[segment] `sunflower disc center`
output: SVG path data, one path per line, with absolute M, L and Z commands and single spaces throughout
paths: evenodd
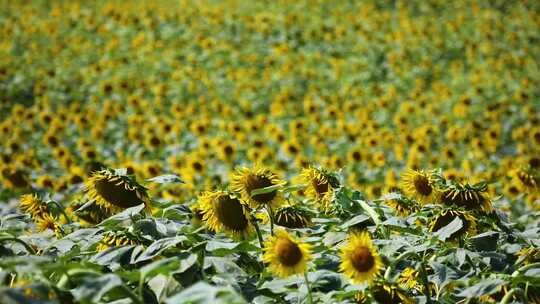
M 313 182 L 313 186 L 317 193 L 322 196 L 323 195 L 327 193 L 329 189 L 329 185 L 328 181 L 321 180 L 317 180 Z
M 236 199 L 232 198 L 227 195 L 223 195 L 218 200 L 216 213 L 219 220 L 223 225 L 232 230 L 237 231 L 242 231 L 246 229 L 248 225 L 248 221 L 244 213 L 241 203 Z
M 95 187 L 100 196 L 104 199 L 109 203 L 116 206 L 124 208 L 132 207 L 140 204 L 144 202 L 137 196 L 136 190 L 130 190 L 126 189 L 124 183 L 118 185 L 114 182 L 107 180 L 103 179 L 96 182 Z
M 432 192 L 433 190 L 427 178 L 423 176 L 418 176 L 413 181 L 415 189 L 417 190 L 417 192 L 424 196 L 429 196 Z
M 258 189 L 269 187 L 274 185 L 268 177 L 256 175 L 253 174 L 248 176 L 247 181 L 247 189 L 250 194 L 253 190 Z M 277 189 L 268 193 L 253 195 L 252 198 L 254 200 L 261 203 L 267 203 L 272 201 L 277 194 Z
M 277 242 L 275 248 L 276 254 L 279 260 L 283 265 L 288 266 L 293 266 L 297 264 L 302 258 L 302 253 L 300 249 L 297 244 L 288 239 L 279 238 Z
M 360 272 L 365 272 L 373 268 L 375 264 L 375 259 L 372 254 L 369 248 L 362 246 L 363 247 L 359 247 L 354 250 L 351 256 L 351 261 L 355 269 L 359 271 Z

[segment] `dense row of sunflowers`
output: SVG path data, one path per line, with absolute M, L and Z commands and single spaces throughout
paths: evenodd
M 116 2 L 7 3 L 0 8 L 0 184 L 0 292 L 1 303 L 54 302 L 221 303 L 457 303 L 540 303 L 540 102 L 538 60 L 540 53 L 540 6 L 537 2 L 427 1 L 325 2 L 188 1 Z

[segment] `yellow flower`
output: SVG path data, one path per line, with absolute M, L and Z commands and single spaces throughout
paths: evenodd
M 19 209 L 24 213 L 31 215 L 32 218 L 39 218 L 43 217 L 43 215 L 48 213 L 48 208 L 46 202 L 45 202 L 35 194 L 34 195 L 30 194 L 21 195 Z
M 35 221 L 37 229 L 37 230 L 41 232 L 46 230 L 49 229 L 53 230 L 58 237 L 60 236 L 62 231 L 59 224 L 57 223 L 55 218 L 50 214 L 48 213 L 44 213 L 40 218 L 36 218 Z
M 332 177 L 327 173 L 323 170 L 311 167 L 302 170 L 299 178 L 301 183 L 306 184 L 306 188 L 304 192 L 307 197 L 318 203 L 323 211 L 329 213 L 332 209 L 332 205 L 331 205 L 334 193 L 333 188 L 331 181 Z
M 378 274 L 382 266 L 382 262 L 381 259 L 372 243 L 370 235 L 366 232 L 356 234 L 352 234 L 349 236 L 347 244 L 341 247 L 340 252 L 341 258 L 340 271 L 344 273 L 353 283 L 358 284 L 365 282 L 371 282 Z
M 476 222 L 477 220 L 470 212 L 458 210 L 442 209 L 435 214 L 433 220 L 429 223 L 430 231 L 435 232 L 449 224 L 457 217 L 459 217 L 463 224 L 461 228 L 457 231 L 451 234 L 449 239 L 454 239 L 459 237 L 463 235 L 467 232 L 471 234 L 475 233 L 476 229 Z
M 303 228 L 307 227 L 311 225 L 311 217 L 307 211 L 297 206 L 285 206 L 276 210 L 274 214 L 275 224 L 281 226 L 289 228 Z
M 278 207 L 282 201 L 282 194 L 276 189 L 267 193 L 252 195 L 252 191 L 263 188 L 283 185 L 285 182 L 278 178 L 277 175 L 268 169 L 260 166 L 256 166 L 253 168 L 247 168 L 245 167 L 237 169 L 231 178 L 231 187 L 233 191 L 240 193 L 243 199 L 244 200 L 249 203 L 252 208 L 258 208 L 263 206 Z
M 270 236 L 269 238 L 265 243 L 263 259 L 264 262 L 269 264 L 269 270 L 276 275 L 284 278 L 294 274 L 299 274 L 304 273 L 307 269 L 307 264 L 312 258 L 310 251 L 312 246 L 308 244 L 302 244 L 293 238 L 284 230 L 277 230 L 274 236 Z
M 97 204 L 113 212 L 119 212 L 125 209 L 139 205 L 143 203 L 148 207 L 150 201 L 145 188 L 129 176 L 110 170 L 103 170 L 95 173 L 88 180 L 85 185 L 85 191 L 91 199 L 95 200 Z
M 444 204 L 450 206 L 464 207 L 468 210 L 481 210 L 485 212 L 491 212 L 493 209 L 489 196 L 486 192 L 487 188 L 486 184 L 471 185 L 467 183 L 461 183 L 453 182 L 451 186 L 445 189 L 440 191 L 440 201 Z
M 240 238 L 247 237 L 252 233 L 253 229 L 252 225 L 250 221 L 248 211 L 244 203 L 226 191 L 205 192 L 199 197 L 197 205 L 203 216 L 202 218 L 208 228 L 216 232 L 223 232 L 235 238 Z
M 408 199 L 404 197 L 396 197 L 398 198 L 393 198 L 385 200 L 385 203 L 394 210 L 397 215 L 401 217 L 405 217 L 409 215 L 414 212 L 418 211 L 419 208 L 417 203 L 415 201 Z
M 418 200 L 419 202 L 424 203 L 430 203 L 434 201 L 437 197 L 438 191 L 434 182 L 432 175 L 429 173 L 422 171 L 413 170 L 409 169 L 409 170 L 402 174 L 401 183 L 401 187 L 405 193 L 407 195 Z
M 96 248 L 97 251 L 103 251 L 109 248 L 119 246 L 132 245 L 136 245 L 140 243 L 137 239 L 123 232 L 117 232 L 107 231 L 104 235 L 103 239 L 99 243 Z
M 379 303 L 392 304 L 412 304 L 416 302 L 410 298 L 406 293 L 397 286 L 393 284 L 387 282 L 381 283 L 383 282 L 379 282 L 370 287 L 371 294 L 374 299 Z

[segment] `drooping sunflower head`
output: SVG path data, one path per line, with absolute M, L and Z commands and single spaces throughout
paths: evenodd
M 377 300 L 377 303 L 393 304 L 411 304 L 416 302 L 413 299 L 406 294 L 407 293 L 396 285 L 398 284 L 387 282 L 378 281 L 370 287 L 370 293 L 373 299 Z
M 282 202 L 282 194 L 276 189 L 285 184 L 284 180 L 279 179 L 277 175 L 273 173 L 270 169 L 259 166 L 252 168 L 247 168 L 245 167 L 237 169 L 233 174 L 231 178 L 231 187 L 233 191 L 240 193 L 241 197 L 253 208 L 258 208 L 263 206 L 278 207 Z M 251 194 L 255 190 L 270 187 L 275 187 L 277 188 L 268 192 L 257 194 Z
M 47 203 L 35 194 L 25 194 L 20 197 L 20 203 L 19 207 L 22 212 L 30 215 L 34 219 L 43 217 L 43 215 L 49 213 Z
M 35 219 L 36 226 L 37 230 L 41 232 L 49 229 L 53 231 L 58 236 L 60 236 L 62 231 L 60 226 L 56 219 L 49 213 L 45 213 L 40 217 Z
M 485 183 L 481 183 L 473 185 L 466 183 L 460 183 L 452 181 L 440 192 L 440 201 L 447 206 L 452 206 L 463 207 L 469 210 L 481 210 L 485 212 L 491 212 L 493 209 L 487 190 L 487 186 Z
M 99 205 L 94 201 L 90 202 L 80 201 L 75 201 L 70 207 L 71 210 L 73 210 L 72 213 L 80 222 L 84 226 L 92 226 L 98 224 L 104 220 L 108 217 L 112 215 L 110 211 L 106 208 L 101 205 Z
M 420 280 L 419 282 L 420 275 L 419 271 L 418 271 L 411 267 L 406 267 L 401 273 L 397 281 L 401 286 L 403 286 L 408 289 L 415 289 L 419 288 L 420 284 Z
M 96 251 L 103 251 L 109 248 L 119 246 L 131 245 L 135 245 L 140 244 L 140 241 L 134 236 L 127 232 L 123 231 L 108 231 L 104 233 L 103 238 L 97 246 Z
M 399 196 L 401 197 L 393 197 L 385 200 L 385 203 L 395 211 L 398 216 L 405 217 L 419 210 L 419 206 L 418 205 L 415 201 L 405 197 Z
M 358 284 L 365 282 L 371 282 L 379 273 L 382 266 L 382 261 L 375 248 L 368 233 L 366 232 L 362 232 L 360 233 L 355 233 L 350 235 L 346 245 L 340 248 L 341 263 L 339 268 L 353 283 Z
M 299 274 L 304 273 L 307 269 L 307 264 L 312 258 L 310 251 L 312 245 L 301 243 L 292 237 L 284 230 L 277 230 L 274 236 L 270 236 L 268 240 L 265 243 L 263 259 L 264 262 L 269 264 L 269 270 L 276 275 L 284 278 L 294 274 Z
M 401 175 L 401 179 L 400 186 L 407 196 L 417 199 L 420 203 L 432 203 L 437 197 L 438 191 L 437 186 L 435 181 L 435 177 L 432 173 L 421 170 L 419 171 L 410 169 Z
M 247 237 L 252 234 L 253 228 L 245 203 L 230 193 L 225 191 L 216 191 L 203 193 L 198 199 L 198 203 L 202 215 L 202 219 L 208 228 L 216 232 L 223 232 L 235 238 Z
M 332 211 L 332 201 L 334 193 L 334 188 L 339 187 L 339 182 L 333 174 L 325 170 L 312 167 L 305 168 L 301 171 L 300 178 L 301 182 L 307 186 L 304 192 L 307 197 L 318 203 L 322 210 L 328 213 Z
M 462 227 L 458 230 L 450 235 L 449 240 L 454 240 L 466 234 L 466 233 L 473 234 L 476 232 L 476 226 L 477 220 L 475 216 L 469 211 L 465 211 L 457 209 L 439 209 L 434 215 L 433 220 L 429 223 L 430 231 L 435 232 L 451 223 L 458 216 L 462 222 Z
M 275 211 L 275 224 L 285 227 L 290 228 L 303 228 L 311 226 L 311 215 L 309 211 L 297 205 L 291 205 L 282 207 Z
M 115 213 L 131 207 L 139 205 L 143 203 L 148 206 L 150 201 L 147 193 L 146 188 L 136 182 L 135 179 L 120 170 L 102 170 L 94 173 L 85 184 L 85 191 L 91 199 L 95 200 L 97 204 Z
M 520 185 L 520 188 L 523 190 L 535 191 L 540 190 L 540 172 L 537 170 L 529 166 L 525 167 L 522 167 L 516 170 L 512 170 L 511 175 L 515 180 L 520 181 L 516 184 Z

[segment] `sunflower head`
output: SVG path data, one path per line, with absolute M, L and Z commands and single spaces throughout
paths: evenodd
M 120 170 L 102 170 L 94 173 L 85 184 L 85 191 L 91 199 L 95 200 L 97 204 L 115 213 L 131 207 L 139 205 L 143 203 L 148 206 L 150 201 L 147 193 L 146 188 L 136 182 L 135 179 Z
M 416 199 L 422 203 L 430 203 L 434 201 L 437 197 L 438 191 L 436 183 L 436 178 L 434 174 L 430 172 L 420 171 L 410 169 L 402 174 L 400 185 L 405 194 L 411 197 Z
M 107 231 L 98 245 L 96 250 L 103 251 L 109 248 L 119 246 L 131 245 L 135 245 L 140 244 L 140 241 L 134 236 L 126 232 L 122 231 Z
M 270 169 L 259 166 L 252 168 L 239 168 L 232 176 L 231 187 L 233 191 L 240 193 L 241 197 L 253 208 L 258 208 L 263 206 L 278 207 L 282 202 L 282 196 L 278 189 L 273 190 L 269 192 L 258 194 L 251 194 L 255 190 L 274 186 L 278 187 L 284 184 L 285 182 L 278 178 Z
M 382 262 L 381 259 L 372 243 L 370 236 L 367 232 L 363 232 L 359 233 L 355 233 L 350 235 L 346 244 L 340 249 L 341 261 L 339 269 L 354 283 L 359 284 L 365 282 L 371 282 L 378 274 L 382 266 Z
M 474 234 L 476 231 L 476 224 L 477 220 L 470 211 L 466 211 L 450 209 L 441 209 L 435 214 L 433 220 L 429 223 L 430 231 L 435 232 L 451 223 L 456 217 L 459 217 L 463 224 L 461 228 L 457 231 L 451 234 L 449 238 L 450 240 L 454 240 L 467 233 Z
M 265 243 L 263 259 L 264 262 L 269 264 L 269 270 L 276 275 L 284 278 L 294 274 L 304 273 L 307 269 L 307 264 L 312 258 L 310 251 L 311 249 L 311 245 L 301 243 L 293 238 L 284 230 L 277 230 L 274 236 L 270 236 L 268 240 Z
M 393 197 L 386 200 L 385 199 L 385 203 L 395 211 L 398 216 L 405 217 L 419 210 L 419 206 L 418 205 L 415 201 L 410 199 L 406 197 Z
M 491 212 L 493 208 L 491 204 L 491 201 L 487 193 L 487 186 L 485 183 L 481 183 L 472 185 L 467 183 L 460 183 L 451 181 L 440 193 L 440 201 L 444 204 L 450 206 L 464 207 L 468 210 L 481 210 L 485 212 Z
M 237 198 L 229 192 L 217 190 L 217 191 L 203 193 L 198 199 L 197 205 L 202 215 L 202 219 L 208 228 L 216 232 L 223 232 L 235 238 L 247 237 L 252 234 L 253 230 L 252 224 L 250 221 L 249 214 L 245 203 Z
M 307 210 L 296 205 L 282 207 L 276 210 L 274 215 L 275 217 L 275 224 L 285 227 L 290 228 L 303 228 L 307 227 L 311 225 L 311 213 Z
M 25 194 L 20 197 L 20 203 L 19 207 L 22 212 L 30 215 L 34 219 L 43 217 L 43 215 L 49 212 L 48 208 L 47 203 L 35 194 Z
M 56 219 L 49 213 L 44 213 L 41 217 L 34 219 L 38 231 L 45 231 L 49 229 L 53 231 L 58 237 L 61 236 L 61 232 L 62 232 L 61 228 Z
M 518 185 L 519 184 L 523 190 L 540 190 L 540 171 L 537 170 L 529 166 L 523 167 L 512 171 L 511 173 L 512 177 L 519 181 Z
M 304 192 L 307 197 L 318 203 L 322 210 L 328 213 L 332 211 L 332 202 L 334 194 L 334 189 L 339 187 L 339 182 L 336 176 L 330 172 L 329 172 L 324 169 L 320 169 L 312 167 L 305 168 L 301 171 L 300 178 L 301 182 L 307 186 Z
M 370 287 L 370 292 L 372 296 L 378 303 L 393 304 L 400 304 L 402 303 L 407 304 L 411 304 L 416 302 L 411 298 L 400 288 L 395 284 L 387 282 L 377 282 Z
M 98 224 L 104 220 L 108 217 L 112 215 L 110 211 L 101 205 L 96 204 L 95 201 L 91 202 L 77 201 L 70 206 L 73 214 L 80 221 L 83 226 L 90 226 Z
M 420 275 L 419 271 L 418 271 L 411 267 L 406 267 L 401 273 L 397 281 L 401 286 L 403 286 L 408 289 L 415 289 L 419 288 L 420 284 L 420 280 L 419 282 Z

